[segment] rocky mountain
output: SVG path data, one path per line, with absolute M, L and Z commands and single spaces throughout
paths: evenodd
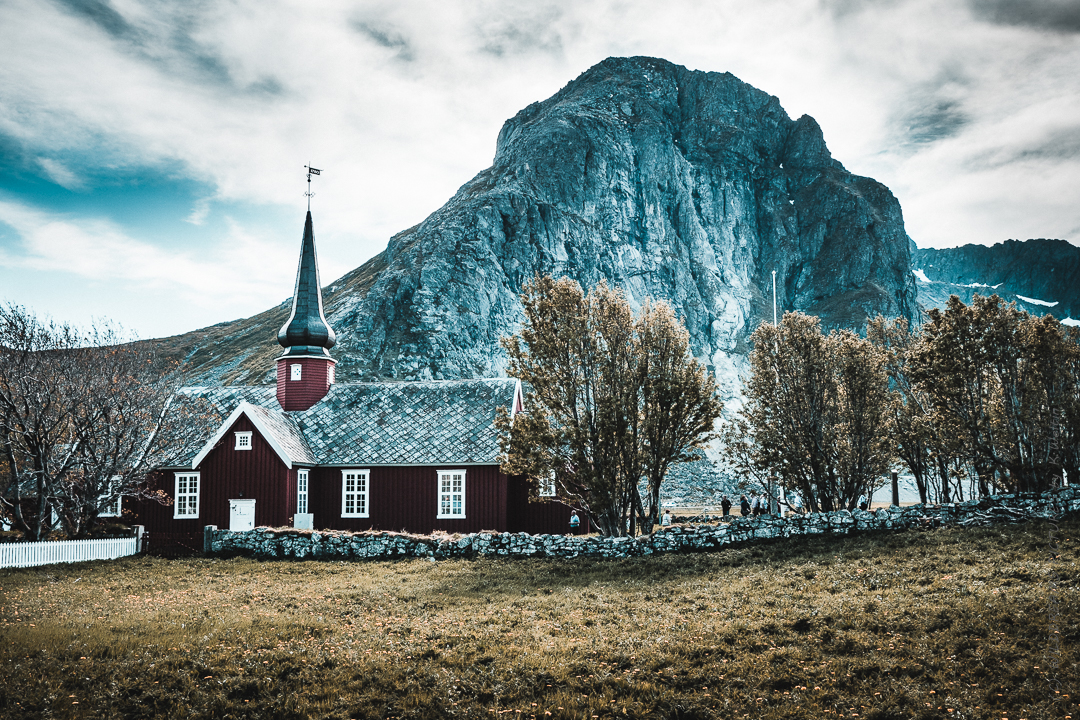
M 772 314 L 772 274 L 774 270 L 780 310 L 797 309 L 820 315 L 828 326 L 861 326 L 868 315 L 915 316 L 916 294 L 900 206 L 886 186 L 848 172 L 829 152 L 817 123 L 808 115 L 792 121 L 778 99 L 727 74 L 693 71 L 656 58 L 607 58 L 548 99 L 525 108 L 502 126 L 493 162 L 422 223 L 392 237 L 385 252 L 326 288 L 326 315 L 337 332 L 340 380 L 450 378 L 500 375 L 506 363 L 497 341 L 517 328 L 521 318 L 518 295 L 523 284 L 538 273 L 570 276 L 589 288 L 602 279 L 623 289 L 634 304 L 650 297 L 667 299 L 687 322 L 695 355 L 714 369 L 732 393 L 752 329 Z M 274 338 L 288 311 L 283 305 L 253 317 L 167 340 L 174 353 L 191 361 L 196 377 L 206 382 L 267 382 L 277 348 Z
M 968 304 L 974 294 L 987 295 L 996 294 L 1008 301 L 1015 301 L 1019 308 L 1037 315 L 1052 314 L 1068 324 L 1080 324 L 1080 248 L 1062 240 L 1033 239 L 1025 241 L 1010 240 L 990 246 L 972 245 L 942 249 L 912 249 L 912 259 L 920 306 L 942 308 L 953 293 Z

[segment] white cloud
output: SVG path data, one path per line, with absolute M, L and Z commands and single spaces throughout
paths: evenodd
M 1080 210 L 1073 198 L 1080 176 L 1080 34 L 1068 30 L 1071 17 L 1048 5 L 1030 13 L 1008 0 L 719 0 L 715 2 L 628 0 L 381 0 L 310 3 L 276 0 L 168 4 L 115 0 L 92 18 L 81 3 L 11 0 L 0 5 L 0 43 L 8 50 L 0 77 L 0 133 L 28 152 L 55 183 L 87 192 L 111 168 L 172 168 L 213 187 L 212 199 L 196 201 L 186 221 L 202 226 L 209 212 L 236 202 L 303 208 L 303 165 L 309 161 L 325 170 L 314 186 L 324 277 L 336 277 L 383 249 L 389 236 L 419 222 L 491 161 L 500 124 L 531 102 L 544 99 L 608 55 L 653 55 L 700 70 L 728 72 L 778 97 L 793 118 L 806 112 L 817 118 L 834 155 L 852 171 L 875 177 L 893 189 L 903 205 L 910 234 L 923 247 L 1041 236 L 1080 240 Z M 153 238 L 138 238 L 142 267 L 152 276 L 151 264 L 184 256 Z M 98 258 L 103 249 L 71 245 Z M 88 232 L 93 222 L 65 220 Z M 243 275 L 244 265 L 221 271 Z
M 156 246 L 130 237 L 109 221 L 59 218 L 20 204 L 0 199 L 0 221 L 12 228 L 21 240 L 21 245 L 6 251 L 0 257 L 0 266 L 7 272 L 35 271 L 55 274 L 60 283 L 90 281 L 95 284 L 120 285 L 127 288 L 132 298 L 164 289 L 176 300 L 192 308 L 213 309 L 238 303 L 246 304 L 249 312 L 261 311 L 290 293 L 298 246 L 290 251 L 261 241 L 236 223 L 231 223 L 228 235 L 214 253 L 207 255 Z M 251 267 L 253 272 L 237 273 L 235 268 Z
M 57 184 L 69 190 L 77 190 L 85 185 L 83 181 L 70 170 L 61 163 L 49 158 L 39 158 L 38 163 L 48 176 Z
M 200 198 L 194 204 L 191 212 L 185 219 L 185 221 L 197 226 L 203 225 L 210 211 L 211 198 Z

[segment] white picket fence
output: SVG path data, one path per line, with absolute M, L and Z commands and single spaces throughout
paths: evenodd
M 117 558 L 138 553 L 140 537 L 96 539 L 62 541 L 49 541 L 22 543 L 0 543 L 0 568 L 16 568 Z

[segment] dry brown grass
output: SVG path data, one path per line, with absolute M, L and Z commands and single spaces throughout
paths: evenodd
M 574 718 L 647 717 L 694 718 L 1078 718 L 1078 521 L 1059 524 L 908 532 L 836 539 L 802 539 L 712 553 L 615 561 L 575 560 L 330 563 L 136 559 L 0 573 L 0 718 L 360 718 L 373 717 Z

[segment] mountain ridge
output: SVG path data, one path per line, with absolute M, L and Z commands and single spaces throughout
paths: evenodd
M 338 334 L 338 380 L 398 380 L 501 375 L 506 364 L 497 339 L 516 330 L 522 318 L 518 296 L 524 282 L 539 273 L 569 276 L 590 288 L 602 279 L 623 289 L 633 306 L 650 297 L 668 300 L 688 324 L 693 354 L 716 372 L 727 395 L 735 395 L 751 332 L 763 318 L 771 318 L 771 272 L 776 271 L 780 307 L 819 314 L 827 327 L 857 327 L 877 313 L 915 318 L 916 292 L 900 204 L 884 184 L 848 173 L 830 154 L 818 123 L 807 115 L 792 121 L 776 98 L 725 73 L 696 72 L 656 58 L 610 58 L 589 69 L 546 100 L 529 105 L 507 121 L 499 133 L 492 165 L 478 173 L 423 222 L 390 238 L 386 250 L 325 288 L 326 316 Z M 283 305 L 248 318 L 164 340 L 162 345 L 191 364 L 193 381 L 229 384 L 269 381 L 277 344 L 272 339 L 288 313 Z
M 1067 321 L 1080 319 L 1080 248 L 1064 240 L 1039 238 L 1022 241 L 1012 239 L 989 246 L 971 244 L 945 249 L 914 249 L 912 256 L 920 306 L 943 308 L 950 294 L 955 294 L 967 304 L 974 294 L 997 294 L 1007 301 L 1016 302 L 1019 308 L 1038 315 L 1051 314 L 1061 320 Z

